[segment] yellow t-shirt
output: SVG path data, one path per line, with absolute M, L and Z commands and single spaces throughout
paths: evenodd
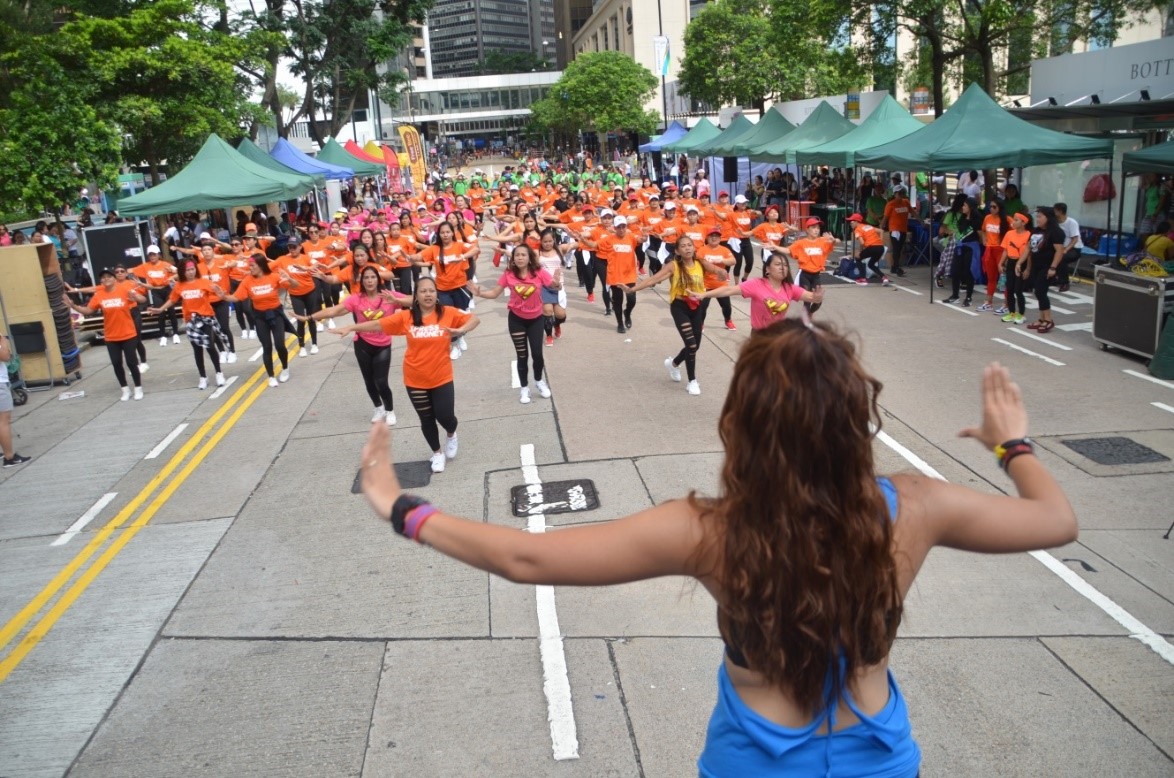
M 670 282 L 670 302 L 680 299 L 687 299 L 687 293 L 691 291 L 699 295 L 705 293 L 704 270 L 700 262 L 695 259 L 691 268 L 687 267 L 682 268 L 682 264 L 670 259 L 673 264 L 673 269 Z

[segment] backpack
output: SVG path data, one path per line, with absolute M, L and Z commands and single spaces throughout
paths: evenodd
M 860 277 L 860 262 L 849 256 L 843 256 L 840 260 L 839 265 L 833 274 L 850 280 L 855 280 Z

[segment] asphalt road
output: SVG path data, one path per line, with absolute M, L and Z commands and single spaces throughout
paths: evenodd
M 290 383 L 266 389 L 253 341 L 239 342 L 241 360 L 225 370 L 235 380 L 222 395 L 198 390 L 189 347 L 150 343 L 144 401 L 122 403 L 104 352 L 86 352 L 82 382 L 37 394 L 14 415 L 19 449 L 35 461 L 0 475 L 0 776 L 678 776 L 692 774 L 714 699 L 720 649 L 713 603 L 702 588 L 676 578 L 605 589 L 535 588 L 496 580 L 397 538 L 351 490 L 371 411 L 350 349 L 323 332 L 321 354 L 292 360 Z M 1058 330 L 1041 339 L 974 311 L 928 303 L 927 273 L 920 268 L 892 289 L 831 283 L 822 315 L 858 332 L 868 367 L 883 381 L 884 434 L 874 445 L 884 471 L 921 470 L 988 491 L 1010 486 L 989 455 L 955 433 L 978 418 L 978 373 L 992 359 L 1007 363 L 1025 390 L 1041 455 L 1070 494 L 1081 521 L 1080 541 L 1047 554 L 988 557 L 941 550 L 932 553 L 909 599 L 891 664 L 906 694 L 928 776 L 1169 776 L 1174 773 L 1174 544 L 1162 537 L 1174 517 L 1174 383 L 1149 381 L 1140 361 L 1098 349 L 1090 337 L 1091 287 L 1056 296 Z M 573 284 L 566 336 L 545 352 L 554 399 L 518 404 L 502 300 L 477 305 L 483 322 L 455 367 L 461 450 L 446 472 L 413 489 L 453 513 L 531 530 L 613 519 L 694 489 L 714 490 L 722 456 L 714 424 L 747 326 L 746 306 L 735 300 L 737 333 L 723 330 L 714 306 L 699 357 L 700 397 L 669 381 L 661 362 L 681 347 L 660 292 L 641 292 L 631 332 L 621 336 Z M 397 374 L 403 344 L 395 344 L 396 456 L 416 478 L 428 453 Z M 1064 441 L 1129 438 L 1149 463 L 1097 464 Z M 556 514 L 559 502 L 580 502 L 567 481 L 594 486 L 599 507 Z M 547 515 L 515 517 L 510 494 L 527 486 Z

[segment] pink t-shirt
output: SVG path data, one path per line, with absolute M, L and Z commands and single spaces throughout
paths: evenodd
M 553 280 L 550 274 L 545 270 L 540 269 L 535 275 L 526 279 L 521 279 L 511 270 L 504 273 L 499 277 L 498 285 L 509 289 L 508 309 L 523 319 L 533 319 L 542 315 L 541 287 L 552 285 Z
M 353 314 L 356 323 L 361 323 L 378 320 L 391 315 L 402 309 L 397 305 L 381 297 L 372 299 L 362 294 L 350 294 L 343 301 L 344 307 Z M 354 340 L 362 339 L 370 345 L 376 347 L 382 347 L 390 345 L 393 337 L 385 334 L 381 331 L 355 333 Z
M 761 329 L 783 319 L 791 302 L 801 300 L 805 291 L 797 285 L 784 283 L 780 290 L 773 289 L 766 278 L 759 277 L 741 283 L 739 287 L 743 298 L 750 298 L 750 319 L 752 329 Z

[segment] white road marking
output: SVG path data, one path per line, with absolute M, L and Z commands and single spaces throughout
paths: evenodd
M 216 389 L 209 397 L 209 399 L 216 399 L 223 395 L 232 384 L 237 381 L 239 376 L 233 375 L 235 376 L 228 377 L 225 385 Z
M 906 287 L 896 284 L 892 284 L 893 288 L 912 294 L 917 296 L 921 296 L 924 294 L 922 292 L 916 291 L 910 288 Z
M 511 383 L 511 388 L 516 389 L 521 389 L 521 383 L 518 375 L 517 366 L 517 360 L 509 360 Z
M 1052 305 L 1051 312 L 1069 315 L 1076 313 L 1069 309 Z M 1027 298 L 1025 302 L 1028 309 L 1038 310 L 1038 302 L 1032 298 Z
M 60 546 L 66 544 L 74 537 L 89 523 L 116 497 L 118 493 L 106 493 L 60 536 L 52 542 L 50 546 Z
M 1007 329 L 1020 335 L 1051 346 L 1058 349 L 1071 352 L 1072 348 L 1052 340 L 1031 333 L 1017 327 L 1012 326 Z
M 263 352 L 263 348 L 259 348 L 256 352 L 249 357 L 248 362 L 254 362 L 261 358 Z
M 558 622 L 554 586 L 536 586 L 536 596 L 541 658 L 543 669 L 543 689 L 547 702 L 550 731 L 554 760 L 579 759 L 576 723 L 574 717 L 563 641 Z M 528 485 L 541 485 L 536 464 L 534 446 L 525 443 L 520 449 L 523 478 Z M 528 519 L 528 530 L 532 533 L 544 533 L 546 529 L 545 515 L 532 513 Z
M 1174 413 L 1174 407 L 1165 404 L 1160 402 L 1152 402 L 1151 405 L 1168 412 Z
M 1063 331 L 1087 331 L 1091 332 L 1093 327 L 1092 322 L 1079 322 L 1081 323 L 1059 324 L 1055 328 Z
M 1054 293 L 1049 297 L 1054 296 L 1064 302 L 1074 305 L 1085 304 L 1094 304 L 1094 299 L 1092 296 L 1069 291 L 1064 293 Z
M 1174 389 L 1174 383 L 1168 382 L 1140 372 L 1129 369 L 1124 369 L 1123 372 L 1132 376 L 1160 385 L 1169 388 Z
M 990 338 L 995 342 L 1005 345 L 1015 350 L 1046 362 L 1056 366 L 1065 366 L 1065 363 L 1059 361 L 1038 353 L 1032 351 L 1016 344 L 1001 338 Z
M 187 428 L 188 423 L 181 423 L 143 458 L 146 460 L 157 458 L 167 447 L 171 443 Z
M 1142 642 L 1170 664 L 1174 664 L 1174 646 L 1114 602 L 1049 553 L 1045 551 L 1032 551 L 1028 553 L 1081 595 L 1087 599 L 1128 631 L 1129 637 Z M 947 480 L 931 466 L 882 430 L 877 432 L 877 438 L 888 446 L 925 475 L 943 481 Z
M 949 304 L 935 300 L 934 303 L 942 306 L 948 309 L 971 316 L 978 316 L 979 314 L 959 305 L 953 304 Z

